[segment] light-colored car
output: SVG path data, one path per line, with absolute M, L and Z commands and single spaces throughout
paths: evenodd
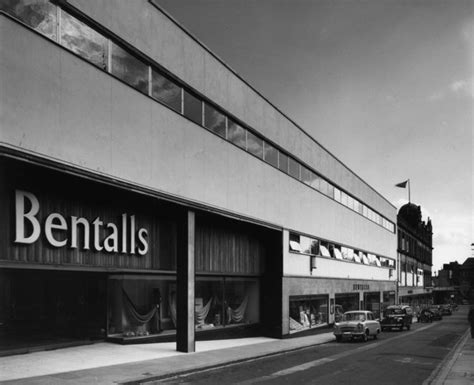
M 369 336 L 371 336 L 376 339 L 381 330 L 381 328 L 379 320 L 375 318 L 372 312 L 363 310 L 351 311 L 344 313 L 341 321 L 334 324 L 334 334 L 338 343 L 344 338 L 352 339 L 355 338 L 361 338 L 364 342 L 368 340 Z

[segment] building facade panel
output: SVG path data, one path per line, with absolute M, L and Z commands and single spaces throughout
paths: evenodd
M 205 96 L 210 96 L 202 83 L 209 71 L 206 71 L 205 62 L 209 63 L 211 59 L 199 59 L 203 56 L 212 55 L 195 41 L 190 35 L 178 28 L 148 2 L 131 5 L 125 2 L 118 2 L 112 7 L 97 6 L 85 1 L 77 0 L 70 3 L 88 15 L 92 15 L 97 22 L 105 26 L 122 39 L 137 48 Z M 350 178 L 340 178 L 342 170 L 347 168 L 285 117 L 280 111 L 277 115 L 277 119 L 282 120 L 287 129 L 276 131 L 272 126 L 268 126 L 262 120 L 265 108 L 275 109 L 250 87 L 242 82 L 233 72 L 226 68 L 232 80 L 228 88 L 225 83 L 216 84 L 219 89 L 215 102 L 253 128 L 291 153 L 299 157 L 306 156 L 301 150 L 303 142 L 310 142 L 313 149 L 313 155 L 309 158 L 300 159 L 329 178 L 336 184 L 349 191 L 360 190 L 360 199 L 370 202 L 375 209 L 388 217 L 393 216 L 394 207 L 359 178 L 350 171 Z M 142 21 L 141 14 L 147 8 L 154 24 L 158 25 L 161 30 L 143 29 L 134 26 Z M 186 60 L 188 51 L 185 47 L 200 51 L 195 60 Z M 121 13 L 127 14 L 127 22 L 119 22 Z M 241 88 L 243 92 L 243 104 L 238 103 Z M 316 156 L 321 161 L 317 162 L 312 158 Z M 234 98 L 234 91 L 237 87 L 237 94 Z M 278 137 L 278 132 L 284 136 Z M 144 25 L 148 23 L 145 18 Z M 163 52 L 167 53 L 165 58 Z

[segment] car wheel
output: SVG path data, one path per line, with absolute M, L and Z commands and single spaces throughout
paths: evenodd
M 362 340 L 364 341 L 362 342 L 367 342 L 368 340 L 368 331 L 366 331 L 363 335 Z
M 341 342 L 342 340 L 342 336 L 338 335 L 336 337 L 336 342 Z

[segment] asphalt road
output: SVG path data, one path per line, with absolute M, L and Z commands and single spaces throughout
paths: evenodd
M 445 316 L 442 321 L 436 321 L 431 324 L 413 324 L 411 330 L 383 332 L 378 339 L 367 342 L 350 341 L 339 343 L 333 342 L 298 351 L 260 359 L 176 378 L 159 381 L 153 383 L 180 384 L 318 384 L 328 385 L 337 384 L 388 384 L 421 385 L 435 370 L 459 340 L 468 327 L 465 312 L 456 312 L 451 316 Z

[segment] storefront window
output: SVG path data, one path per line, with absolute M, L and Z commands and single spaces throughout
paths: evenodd
M 304 297 L 290 297 L 289 307 L 290 327 L 290 333 L 292 333 L 323 326 L 328 324 L 328 300 L 327 296 L 306 296 Z
M 368 292 L 364 293 L 364 298 L 365 310 L 371 311 L 377 319 L 378 317 L 379 319 L 381 310 L 380 305 L 380 293 L 378 292 Z
M 233 325 L 240 325 L 259 322 L 259 288 L 258 281 L 251 279 L 229 278 L 197 278 L 195 288 L 195 322 L 196 330 L 200 330 L 211 329 Z
M 359 310 L 359 293 L 348 293 L 346 294 L 335 294 L 335 322 L 339 322 L 342 318 L 343 314 L 348 311 Z
M 382 310 L 381 308 L 382 314 L 388 306 L 396 304 L 395 303 L 395 292 L 393 291 L 385 291 L 384 290 L 383 295 Z
M 113 337 L 136 338 L 164 332 L 176 329 L 176 288 L 175 279 L 170 277 L 149 277 L 131 278 L 119 276 L 109 278 L 108 288 L 108 336 Z

